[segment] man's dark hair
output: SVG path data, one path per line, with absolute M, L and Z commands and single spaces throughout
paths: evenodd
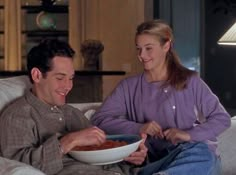
M 29 52 L 27 56 L 27 69 L 30 80 L 33 84 L 33 81 L 31 75 L 31 70 L 35 67 L 39 69 L 43 75 L 44 76 L 46 76 L 46 73 L 52 69 L 52 59 L 56 56 L 69 57 L 67 58 L 73 59 L 73 57 L 75 53 L 68 43 L 55 39 L 48 39 L 44 40 L 38 45 L 32 48 Z

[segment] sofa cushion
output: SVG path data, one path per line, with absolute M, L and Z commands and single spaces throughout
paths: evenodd
M 15 77 L 2 79 L 0 79 L 0 112 L 1 114 L 2 109 L 11 102 L 17 98 L 18 98 L 24 94 L 25 90 L 30 88 L 31 86 L 31 84 L 29 80 L 28 76 L 19 76 Z
M 73 103 L 75 104 L 71 103 L 68 105 L 70 105 L 76 108 L 77 108 L 83 112 L 86 118 L 87 117 L 89 120 L 100 106 L 101 104 L 101 102 L 97 102 L 95 103 Z
M 45 175 L 45 174 L 38 170 L 34 168 L 23 163 L 18 162 L 13 160 L 5 159 L 7 158 L 0 157 L 0 174 L 3 175 Z
M 220 153 L 221 157 L 222 167 L 222 174 L 225 175 L 235 175 L 236 173 L 236 165 L 235 167 L 236 157 L 235 155 L 236 151 L 236 140 L 235 136 L 236 130 L 236 117 L 233 117 L 231 120 L 231 127 L 221 134 L 218 139 L 218 149 Z

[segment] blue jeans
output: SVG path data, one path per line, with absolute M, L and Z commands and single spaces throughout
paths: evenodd
M 201 142 L 198 142 L 194 143 L 184 143 L 178 144 L 178 145 L 168 149 L 168 154 L 159 160 L 153 162 L 148 164 L 142 168 L 140 170 L 138 174 L 139 175 L 220 175 L 221 173 L 221 168 L 220 159 L 208 148 L 207 144 Z

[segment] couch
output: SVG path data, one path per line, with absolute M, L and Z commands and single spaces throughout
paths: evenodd
M 231 121 L 232 121 L 231 127 L 222 134 L 219 138 L 219 144 L 218 151 L 220 152 L 221 156 L 222 163 L 223 175 L 236 175 L 236 165 L 235 167 L 236 157 L 236 117 L 233 117 Z M 18 76 L 16 77 L 7 78 L 3 79 L 0 79 L 0 112 L 8 105 L 17 98 L 18 98 L 24 94 L 25 90 L 29 89 L 31 86 L 27 76 Z M 11 160 L 4 158 L 0 156 L 0 175 L 45 175 L 42 172 L 26 164 Z M 78 104 L 69 104 L 83 111 L 86 117 L 90 118 L 100 104 L 101 103 L 82 103 Z

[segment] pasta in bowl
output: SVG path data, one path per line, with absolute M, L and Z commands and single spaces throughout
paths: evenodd
M 71 151 L 69 153 L 71 156 L 79 161 L 90 164 L 95 165 L 102 165 L 116 163 L 121 161 L 126 157 L 127 157 L 138 149 L 138 147 L 142 140 L 140 136 L 136 135 L 107 135 L 107 140 L 103 145 L 97 146 L 80 147 L 76 147 Z

